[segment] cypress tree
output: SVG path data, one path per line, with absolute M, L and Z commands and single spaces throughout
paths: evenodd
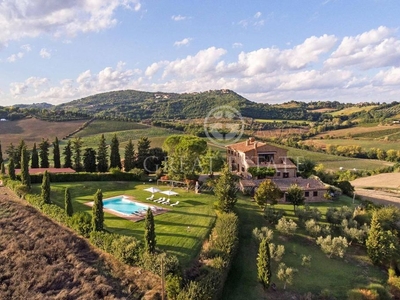
M 215 187 L 215 194 L 218 199 L 218 208 L 222 211 L 227 212 L 231 212 L 237 200 L 236 191 L 237 193 L 236 185 L 236 181 L 234 176 L 229 170 L 228 166 L 226 164 L 223 169 Z
M 108 171 L 108 167 L 107 148 L 106 141 L 104 135 L 105 134 L 102 134 L 100 140 L 97 153 L 97 167 L 99 172 L 106 172 Z
M 37 150 L 36 143 L 34 143 L 32 151 L 31 166 L 31 168 L 39 168 L 39 158 Z
M 31 181 L 29 171 L 29 159 L 28 154 L 26 148 L 26 146 L 25 145 L 22 149 L 21 154 L 21 180 L 22 184 L 27 186 L 29 189 L 31 186 Z
M 66 213 L 70 218 L 73 214 L 73 208 L 69 188 L 66 188 L 65 191 L 65 211 Z
M 374 264 L 378 263 L 380 259 L 379 260 L 380 255 L 379 250 L 380 250 L 379 243 L 379 237 L 381 233 L 381 227 L 376 213 L 373 213 L 371 222 L 371 226 L 369 231 L 368 233 L 368 237 L 366 241 L 366 246 L 368 255 L 371 260 Z
M 72 141 L 68 140 L 67 144 L 64 149 L 63 153 L 64 157 L 64 163 L 63 167 L 66 168 L 72 168 L 72 147 L 71 142 Z
M 15 163 L 17 160 L 18 159 L 17 150 L 13 144 L 14 143 L 10 143 L 10 144 L 6 150 L 7 151 L 5 151 L 9 159 L 11 159 L 11 157 L 14 161 L 14 165 L 15 167 Z
M 145 251 L 148 253 L 152 254 L 155 252 L 156 242 L 156 237 L 155 230 L 154 219 L 151 208 L 148 208 L 146 216 L 144 225 L 145 225 L 144 239 L 145 245 Z
M 15 165 L 15 169 L 21 169 L 21 155 L 23 147 L 27 146 L 26 145 L 24 141 L 25 140 L 21 140 L 19 145 L 18 146 L 17 150 L 16 148 L 15 158 L 15 162 L 14 160 Z
M 116 134 L 114 134 L 114 136 L 111 141 L 111 145 L 110 162 L 110 168 L 117 168 L 122 169 L 120 153 L 119 152 L 119 142 Z
M 262 284 L 264 289 L 268 289 L 270 285 L 271 281 L 272 274 L 271 271 L 271 259 L 269 246 L 267 238 L 263 238 L 259 246 L 258 254 L 257 259 L 257 265 L 258 279 Z
M 56 137 L 54 142 L 53 143 L 53 154 L 54 168 L 61 168 L 60 150 L 59 145 L 59 141 L 57 137 Z
M 11 180 L 16 180 L 16 176 L 15 169 L 14 159 L 11 157 L 9 161 L 8 168 L 8 174 Z
M 83 143 L 83 142 L 80 137 L 78 137 L 74 139 L 72 143 L 73 153 L 74 168 L 76 171 L 80 171 L 82 170 L 81 155 L 81 150 Z
M 138 149 L 137 154 L 136 167 L 140 169 L 144 169 L 144 163 L 146 158 L 149 157 L 150 144 L 150 140 L 146 137 L 141 137 L 138 142 L 137 147 Z
M 92 148 L 86 148 L 83 157 L 83 165 L 85 172 L 96 172 L 96 167 L 97 169 L 96 162 L 96 153 L 94 149 Z
M 51 203 L 50 196 L 51 189 L 50 186 L 50 177 L 48 171 L 46 170 L 43 175 L 42 183 L 41 188 L 41 196 L 43 200 L 43 202 L 49 204 Z
M 94 196 L 94 201 L 92 209 L 92 230 L 95 231 L 102 231 L 103 229 L 104 220 L 103 203 L 103 197 L 101 189 L 98 189 Z
M 1 164 L 1 174 L 4 175 L 6 174 L 5 169 L 5 167 L 4 160 Z
M 49 139 L 42 139 L 42 141 L 39 145 L 39 149 L 40 165 L 41 168 L 49 168 L 49 150 L 50 144 L 48 140 Z
M 124 168 L 125 172 L 129 172 L 130 170 L 134 168 L 135 158 L 134 143 L 133 145 L 132 139 L 129 139 L 128 143 L 125 148 L 124 161 Z

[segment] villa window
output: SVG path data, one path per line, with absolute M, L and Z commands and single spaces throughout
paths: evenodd
M 313 191 L 313 196 L 316 197 L 318 196 L 318 191 Z
M 309 192 L 307 190 L 305 193 L 305 197 L 309 197 Z
M 287 172 L 283 172 L 283 178 L 289 178 L 289 173 Z
M 280 177 L 281 176 L 281 172 L 279 171 L 277 171 L 276 174 L 276 176 Z
M 242 165 L 241 170 L 243 173 L 245 170 L 245 169 Z

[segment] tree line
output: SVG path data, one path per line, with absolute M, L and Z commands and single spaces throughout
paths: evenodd
M 22 169 L 22 157 L 26 165 L 32 169 L 39 168 L 50 168 L 50 149 L 52 149 L 53 168 L 71 168 L 78 172 L 82 171 L 89 172 L 105 172 L 117 168 L 128 172 L 136 168 L 143 170 L 148 173 L 155 172 L 158 167 L 166 156 L 166 152 L 157 147 L 151 148 L 151 142 L 147 137 L 143 137 L 138 140 L 136 151 L 131 138 L 126 145 L 123 160 L 121 157 L 119 147 L 119 141 L 116 133 L 108 145 L 103 133 L 99 140 L 97 149 L 90 147 L 84 148 L 84 141 L 79 137 L 73 139 L 68 141 L 65 147 L 61 151 L 59 141 L 57 137 L 52 143 L 48 139 L 44 139 L 38 144 L 34 143 L 32 148 L 28 152 L 26 143 L 22 139 L 18 146 L 14 146 L 11 142 L 5 151 L 8 157 L 8 168 L 12 167 L 16 169 Z M 5 161 L 3 157 L 1 142 L 0 143 L 0 164 L 4 165 Z

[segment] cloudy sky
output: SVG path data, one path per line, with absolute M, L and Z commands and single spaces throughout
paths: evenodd
M 304 101 L 333 100 L 348 102 L 376 101 L 385 102 L 400 101 L 400 0 L 166 0 L 1 0 L 0 8 L 0 106 L 6 106 L 21 103 L 46 103 L 59 104 L 101 92 L 124 89 L 133 89 L 146 91 L 185 92 L 204 91 L 212 89 L 231 89 L 251 100 L 259 102 L 276 103 L 293 100 Z

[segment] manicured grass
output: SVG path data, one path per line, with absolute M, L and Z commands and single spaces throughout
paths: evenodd
M 174 188 L 179 195 L 170 197 L 171 202 L 180 201 L 179 205 L 172 207 L 159 204 L 169 210 L 167 213 L 155 216 L 155 223 L 157 239 L 157 246 L 166 251 L 177 256 L 184 267 L 188 266 L 193 259 L 198 255 L 203 242 L 207 236 L 215 220 L 215 211 L 213 208 L 215 197 L 211 195 L 188 192 L 184 189 Z M 76 182 L 72 183 L 51 183 L 51 198 L 53 202 L 61 207 L 64 207 L 64 191 L 67 186 L 70 190 L 73 201 L 74 211 L 86 211 L 91 213 L 91 208 L 83 204 L 92 201 L 95 193 L 97 189 L 101 189 L 103 193 L 103 199 L 119 195 L 128 195 L 133 197 L 142 202 L 152 205 L 159 205 L 145 199 L 152 194 L 143 190 L 152 185 L 134 182 Z M 139 240 L 143 241 L 144 229 L 144 221 L 133 222 L 105 212 L 105 226 L 108 231 L 135 237 Z M 160 189 L 166 190 L 171 188 L 166 186 L 159 186 Z M 35 191 L 39 192 L 40 187 L 35 185 Z M 156 196 L 166 196 L 157 192 Z
M 135 129 L 146 129 L 150 126 L 147 125 L 135 122 L 130 122 L 111 120 L 96 120 L 92 122 L 89 125 L 79 133 L 79 136 L 86 136 L 100 134 L 108 132 L 113 132 L 130 130 Z
M 240 232 L 239 250 L 227 279 L 226 285 L 224 290 L 223 299 L 235 300 L 240 299 L 291 299 L 291 294 L 302 295 L 308 292 L 318 295 L 323 290 L 329 290 L 330 294 L 338 299 L 346 299 L 347 291 L 353 288 L 367 285 L 371 283 L 384 283 L 387 278 L 386 272 L 372 265 L 367 258 L 364 249 L 355 245 L 351 246 L 343 259 L 337 258 L 328 258 L 317 246 L 314 239 L 308 238 L 300 228 L 293 237 L 285 237 L 275 231 L 273 243 L 285 245 L 285 253 L 282 260 L 285 264 L 298 270 L 295 275 L 293 285 L 287 287 L 287 294 L 283 293 L 283 285 L 276 277 L 278 262 L 272 262 L 272 280 L 277 286 L 277 292 L 270 291 L 264 292 L 261 286 L 257 281 L 257 274 L 256 261 L 258 246 L 251 237 L 252 231 L 255 227 L 267 226 L 260 209 L 257 204 L 242 197 L 235 206 L 241 223 Z M 338 201 L 327 203 L 315 203 L 310 206 L 316 207 L 325 213 L 328 207 L 345 205 L 352 206 L 352 199 L 342 196 Z M 288 204 L 279 204 L 276 209 L 284 209 L 288 217 L 293 216 L 293 206 Z M 301 256 L 303 255 L 311 255 L 311 263 L 309 267 L 301 266 Z

